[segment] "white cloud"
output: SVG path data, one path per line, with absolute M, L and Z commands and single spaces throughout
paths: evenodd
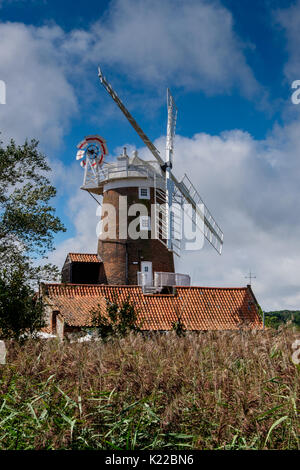
M 222 285 L 244 285 L 247 281 L 245 277 L 250 267 L 258 276 L 254 283 L 255 292 L 263 308 L 298 308 L 300 288 L 300 221 L 298 217 L 300 210 L 298 187 L 300 164 L 300 123 L 294 123 L 281 129 L 275 128 L 273 133 L 264 141 L 256 141 L 247 134 L 240 131 L 227 132 L 219 136 L 197 135 L 191 140 L 179 137 L 176 144 L 177 168 L 183 172 L 187 170 L 211 211 L 224 231 L 224 250 L 220 258 L 208 244 L 203 251 L 196 254 L 188 253 L 179 262 L 180 271 L 192 269 L 193 280 L 195 284 Z M 286 137 L 282 143 L 282 133 Z
M 300 52 L 299 48 L 300 32 L 300 0 L 298 0 L 287 8 L 274 11 L 274 19 L 275 23 L 283 29 L 287 40 L 286 44 L 286 48 L 288 53 L 288 59 L 284 69 L 286 77 L 290 81 L 300 78 Z
M 70 218 L 72 216 L 75 230 L 75 235 L 66 239 L 57 245 L 55 250 L 48 257 L 47 261 L 62 267 L 66 257 L 69 252 L 92 253 L 97 253 L 97 243 L 96 228 L 99 218 L 96 214 L 97 206 L 96 202 L 92 200 L 87 193 L 80 192 L 78 191 L 78 195 L 70 198 L 67 207 Z
M 96 65 L 103 64 L 111 70 L 114 76 L 120 72 L 129 77 L 132 83 L 136 80 L 144 85 L 143 97 L 135 94 L 134 103 L 145 104 L 145 97 L 151 85 L 160 89 L 166 84 L 204 91 L 208 93 L 219 93 L 230 92 L 234 86 L 248 96 L 253 96 L 260 88 L 245 60 L 244 46 L 234 32 L 234 27 L 231 13 L 217 1 L 209 2 L 205 0 L 188 0 L 184 2 L 177 0 L 113 0 L 108 6 L 105 14 L 84 30 L 73 30 L 67 33 L 54 24 L 38 27 L 12 22 L 0 23 L 0 79 L 6 82 L 8 104 L 0 106 L 0 129 L 5 140 L 13 137 L 21 143 L 26 137 L 35 137 L 48 147 L 60 144 L 72 119 L 79 116 L 78 96 L 85 96 L 85 106 L 100 106 L 101 98 L 98 92 L 98 81 L 89 80 L 91 69 L 96 73 Z M 147 114 L 158 100 L 147 96 Z M 106 104 L 104 113 L 101 113 L 101 119 L 105 119 L 105 113 L 111 114 L 111 108 Z
M 92 25 L 89 31 L 73 31 L 65 48 L 72 54 L 85 55 L 86 62 L 108 64 L 135 80 L 156 86 L 164 84 L 182 86 L 188 89 L 204 90 L 209 93 L 220 93 L 230 91 L 232 87 L 236 86 L 249 97 L 259 91 L 259 87 L 245 59 L 244 46 L 234 32 L 234 27 L 231 13 L 217 1 L 195 0 L 135 0 L 114 0 L 110 3 L 106 15 Z
M 77 100 L 72 87 L 68 81 L 65 66 L 64 58 L 61 53 L 60 48 L 64 40 L 64 32 L 56 26 L 36 28 L 17 23 L 0 23 L 0 79 L 6 82 L 6 104 L 0 106 L 0 129 L 4 139 L 14 138 L 19 142 L 23 142 L 26 137 L 39 139 L 48 146 L 57 145 L 61 140 L 72 117 L 76 112 L 77 106 Z
M 68 252 L 78 252 L 95 253 L 97 250 L 97 245 L 96 226 L 100 219 L 97 210 L 98 206 L 95 200 L 90 197 L 88 193 L 80 189 L 83 179 L 83 170 L 77 161 L 68 166 L 64 165 L 59 160 L 54 160 L 50 163 L 53 170 L 53 182 L 55 186 L 59 188 L 59 196 L 61 201 L 63 201 L 63 207 L 65 215 L 72 222 L 74 235 L 68 236 L 60 243 L 56 244 L 56 250 L 50 253 L 47 261 L 62 267 Z

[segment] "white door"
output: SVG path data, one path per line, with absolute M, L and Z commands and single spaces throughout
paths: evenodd
M 152 262 L 146 261 L 142 261 L 141 264 L 141 271 L 143 276 L 142 277 L 143 281 L 142 281 L 144 285 L 148 285 L 152 286 L 153 282 L 152 273 Z

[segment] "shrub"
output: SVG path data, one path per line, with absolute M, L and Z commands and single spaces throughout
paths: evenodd
M 18 270 L 10 271 L 3 271 L 0 275 L 0 336 L 4 338 L 13 338 L 19 341 L 26 333 L 33 334 L 45 325 L 44 318 L 44 305 L 41 299 L 37 297 L 33 290 L 24 279 L 24 275 L 23 271 L 20 267 Z
M 97 330 L 99 335 L 102 339 L 106 339 L 109 337 L 124 337 L 131 331 L 138 332 L 140 329 L 137 323 L 137 314 L 134 303 L 130 303 L 130 297 L 126 297 L 128 298 L 120 304 L 115 300 L 113 301 L 106 300 L 106 311 L 103 315 L 100 304 L 96 310 L 92 311 L 92 324 Z
M 184 336 L 185 334 L 186 329 L 184 324 L 181 320 L 181 317 L 179 316 L 176 322 L 172 322 L 172 327 L 173 331 L 175 331 L 178 336 Z

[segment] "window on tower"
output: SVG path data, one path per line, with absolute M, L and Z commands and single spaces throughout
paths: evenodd
M 151 220 L 149 216 L 140 216 L 140 230 L 151 230 Z
M 150 188 L 144 187 L 139 187 L 139 199 L 150 199 Z

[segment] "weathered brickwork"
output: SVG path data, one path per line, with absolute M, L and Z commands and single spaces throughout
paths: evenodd
M 108 284 L 121 285 L 137 285 L 137 272 L 141 270 L 141 261 L 151 261 L 153 271 L 174 272 L 174 263 L 173 254 L 159 241 L 151 238 L 151 231 L 148 232 L 148 239 L 142 238 L 135 240 L 129 238 L 125 239 L 119 239 L 119 196 L 127 196 L 127 207 L 134 203 L 143 204 L 148 208 L 148 214 L 151 215 L 151 204 L 154 204 L 154 199 L 153 188 L 151 188 L 150 196 L 150 200 L 144 199 L 139 199 L 138 191 L 137 187 L 122 188 L 111 189 L 104 192 L 103 199 L 103 204 L 110 203 L 116 208 L 116 239 L 99 240 L 98 245 L 98 253 L 103 262 L 104 270 L 104 275 Z M 138 216 L 138 214 L 131 217 L 127 216 L 128 224 Z M 103 213 L 101 217 L 107 217 Z

